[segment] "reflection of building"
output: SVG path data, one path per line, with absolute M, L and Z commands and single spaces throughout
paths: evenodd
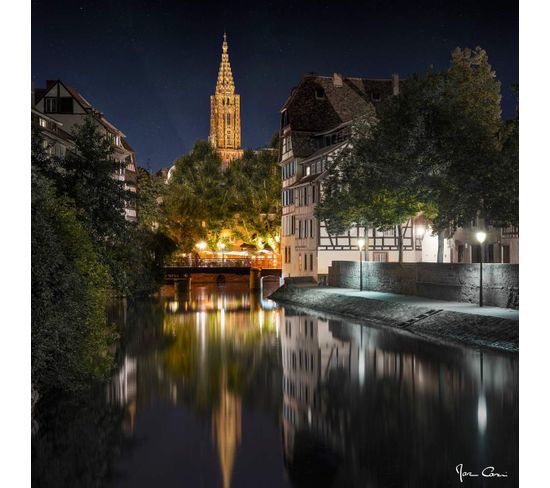
M 211 111 L 210 134 L 209 140 L 213 147 L 217 149 L 222 159 L 225 168 L 231 160 L 241 157 L 243 153 L 241 146 L 240 105 L 240 95 L 235 93 L 235 86 L 229 59 L 227 39 L 225 32 L 222 47 L 222 57 L 219 70 L 215 93 L 211 98 Z
M 127 408 L 123 426 L 124 430 L 128 433 L 133 432 L 134 428 L 137 406 L 137 360 L 126 355 L 122 364 L 108 386 L 107 393 L 108 402 L 113 405 Z
M 217 446 L 224 488 L 229 488 L 231 484 L 231 478 L 237 450 L 241 440 L 241 399 L 229 391 L 227 383 L 227 372 L 224 370 L 222 374 L 221 385 L 221 394 L 220 403 L 215 409 L 212 414 L 212 428 L 213 436 Z
M 431 478 L 437 486 L 448 480 L 447 465 L 434 466 L 433 459 L 465 458 L 465 465 L 478 463 L 478 449 L 502 435 L 502 425 L 517 425 L 517 362 L 506 356 L 449 348 L 443 351 L 439 345 L 430 345 L 383 330 L 326 320 L 285 309 L 281 334 L 281 349 L 283 369 L 283 406 L 282 418 L 284 459 L 289 474 L 298 486 L 302 482 L 314 486 L 418 486 L 410 481 Z M 491 454 L 503 464 L 511 464 L 509 447 L 504 443 L 492 447 Z M 324 470 L 324 479 L 312 481 L 310 477 L 319 470 Z M 513 443 L 516 434 L 512 431 L 506 437 Z
M 333 426 L 327 423 L 319 404 L 320 400 L 317 389 L 326 380 L 332 369 L 347 368 L 351 361 L 356 362 L 357 358 L 351 349 L 349 342 L 334 338 L 329 328 L 329 321 L 302 314 L 292 315 L 286 312 L 281 333 L 281 339 L 283 374 L 283 430 L 286 456 L 289 461 L 292 457 L 295 431 L 301 429 L 313 429 L 323 432 L 323 436 L 331 439 L 331 444 L 336 444 L 343 448 L 343 437 L 332 431 Z
M 135 152 L 128 143 L 124 134 L 106 119 L 104 115 L 96 109 L 77 91 L 60 80 L 47 80 L 45 88 L 33 90 L 32 99 L 32 105 L 31 109 L 33 122 L 39 129 L 44 139 L 47 151 L 53 156 L 64 157 L 67 152 L 74 153 L 75 147 L 72 132 L 75 127 L 83 124 L 86 117 L 91 116 L 96 122 L 102 134 L 110 140 L 113 149 L 112 158 L 121 163 L 119 171 L 114 177 L 124 182 L 125 189 L 132 192 L 136 192 L 137 184 L 137 170 Z M 136 220 L 137 216 L 134 202 L 126 202 L 125 213 L 127 220 Z

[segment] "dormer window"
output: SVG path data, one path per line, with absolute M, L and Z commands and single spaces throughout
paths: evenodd
M 289 125 L 288 111 L 286 110 L 284 110 L 281 114 L 281 128 L 283 128 Z
M 326 98 L 324 89 L 320 87 L 316 87 L 318 88 L 315 88 L 315 98 L 318 100 L 323 100 Z
M 54 97 L 48 97 L 44 98 L 44 112 L 47 113 L 57 113 L 58 111 L 58 99 Z

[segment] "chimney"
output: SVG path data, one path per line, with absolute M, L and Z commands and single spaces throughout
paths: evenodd
M 392 82 L 393 94 L 394 96 L 399 95 L 400 90 L 399 83 L 399 75 L 398 73 L 394 73 L 393 75 L 392 73 Z
M 342 74 L 338 73 L 334 73 L 333 76 L 333 83 L 334 87 L 342 87 L 343 85 L 343 81 Z

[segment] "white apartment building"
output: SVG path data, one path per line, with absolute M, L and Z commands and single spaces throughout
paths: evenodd
M 125 189 L 133 192 L 137 192 L 137 166 L 135 153 L 127 141 L 125 134 L 108 121 L 102 113 L 97 110 L 77 91 L 60 80 L 47 80 L 46 88 L 33 90 L 32 97 L 31 115 L 33 123 L 39 128 L 47 145 L 48 152 L 59 157 L 64 157 L 67 152 L 75 151 L 72 136 L 72 131 L 74 127 L 83 123 L 85 117 L 92 115 L 105 135 L 111 140 L 114 149 L 112 157 L 123 164 L 119 173 L 113 176 L 124 182 Z M 137 221 L 137 214 L 134 202 L 127 202 L 125 208 L 125 216 L 127 220 Z

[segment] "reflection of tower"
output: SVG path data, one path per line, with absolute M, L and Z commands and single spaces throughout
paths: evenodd
M 228 390 L 227 383 L 227 374 L 225 369 L 222 374 L 220 391 L 221 393 L 220 404 L 213 413 L 213 436 L 217 446 L 223 480 L 223 484 L 224 488 L 229 488 L 231 483 L 231 479 L 237 448 L 240 443 L 241 437 L 241 400 Z

